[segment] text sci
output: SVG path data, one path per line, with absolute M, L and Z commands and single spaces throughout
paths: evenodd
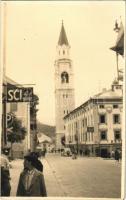
M 21 88 L 15 87 L 17 88 L 7 88 L 7 102 L 28 102 L 32 101 L 33 97 L 33 89 L 32 87 L 26 88 Z

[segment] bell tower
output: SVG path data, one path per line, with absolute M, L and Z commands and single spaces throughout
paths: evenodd
M 74 86 L 73 79 L 74 79 L 72 61 L 70 58 L 70 45 L 69 45 L 65 30 L 63 22 L 62 23 L 61 30 L 58 42 L 56 49 L 57 55 L 56 54 L 55 67 L 55 103 L 56 131 L 56 148 L 61 148 L 62 146 L 61 141 L 61 137 L 64 136 L 65 132 L 64 120 L 63 119 L 65 115 L 66 115 L 75 108 Z

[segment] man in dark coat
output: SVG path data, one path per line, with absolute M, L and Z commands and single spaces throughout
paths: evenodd
M 119 162 L 119 152 L 116 148 L 115 153 L 115 160 Z
M 41 196 L 39 197 L 43 196 L 43 197 L 47 196 L 45 184 L 44 177 L 44 175 L 34 167 L 34 163 L 38 160 L 37 159 L 35 156 L 31 155 L 28 155 L 24 157 L 24 169 L 23 171 L 20 175 L 17 191 L 17 196 Z

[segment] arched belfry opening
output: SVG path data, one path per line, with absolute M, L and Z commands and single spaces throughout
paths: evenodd
M 62 72 L 61 77 L 61 83 L 69 83 L 69 76 L 67 72 Z

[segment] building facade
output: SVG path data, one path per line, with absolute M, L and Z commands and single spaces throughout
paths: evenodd
M 28 150 L 34 151 L 37 145 L 37 124 L 36 120 L 37 116 L 37 109 L 36 107 L 38 103 L 38 98 L 37 96 L 33 94 L 33 97 L 32 102 L 7 102 L 6 98 L 7 94 L 7 88 L 10 87 L 14 88 L 16 86 L 23 87 L 23 86 L 18 84 L 14 81 L 8 77 L 5 76 L 4 78 L 3 89 L 3 103 L 2 108 L 3 106 L 2 115 L 2 126 L 1 143 L 1 147 L 2 149 L 7 148 L 11 148 L 11 146 L 10 142 L 8 142 L 7 136 L 8 122 L 7 118 L 8 114 L 12 113 L 20 120 L 23 127 L 25 127 L 26 133 L 25 139 L 20 142 L 16 143 L 13 144 L 13 150 L 12 148 L 14 158 L 23 156 Z M 4 96 L 6 97 L 4 100 Z
M 122 132 L 122 111 L 123 107 L 122 96 L 122 85 L 118 85 L 118 81 L 114 81 L 112 85 L 110 90 L 104 90 L 99 94 L 94 96 L 64 117 L 65 129 L 66 146 L 70 147 L 72 149 L 76 150 L 78 153 L 86 155 L 98 156 L 105 157 L 109 157 L 112 151 L 116 149 L 121 149 L 122 141 L 121 130 Z
M 58 43 L 57 48 L 57 59 L 56 57 L 54 68 L 55 66 L 55 107 L 56 127 L 56 148 L 60 148 L 62 147 L 61 143 L 61 139 L 64 135 L 65 133 L 64 122 L 63 117 L 75 108 L 74 88 L 74 84 L 73 81 L 74 77 L 73 70 L 72 61 L 70 58 L 70 46 L 68 42 L 66 34 L 63 23 L 62 24 L 62 25 Z

